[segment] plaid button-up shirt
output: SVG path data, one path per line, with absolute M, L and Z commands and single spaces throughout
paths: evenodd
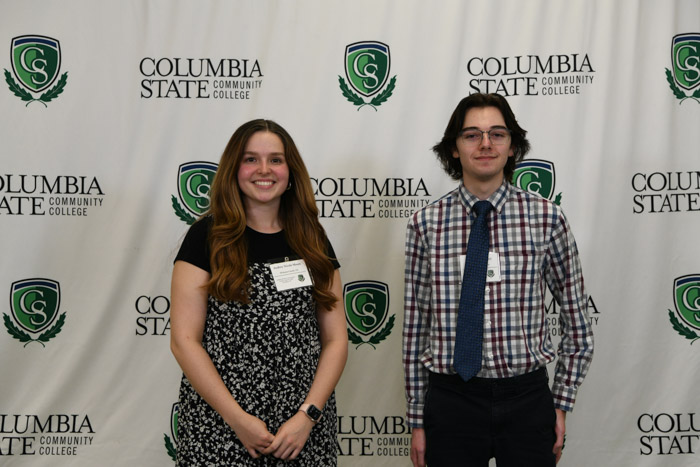
M 593 336 L 587 309 L 587 299 L 576 243 L 562 210 L 551 202 L 505 183 L 488 199 L 494 207 L 489 216 L 490 251 L 499 254 L 501 281 L 486 283 L 485 296 L 482 367 L 477 377 L 504 378 L 525 374 L 546 366 L 559 353 L 552 390 L 556 407 L 568 411 L 572 410 L 577 391 L 589 367 L 593 352 Z M 424 399 L 429 372 L 454 374 L 453 355 L 463 272 L 460 266 L 460 256 L 465 256 L 471 226 L 473 222 L 472 206 L 479 200 L 461 184 L 458 188 L 415 213 L 407 225 L 406 248 L 403 353 L 409 426 L 422 428 Z M 552 344 L 545 311 L 545 292 L 548 287 L 560 307 L 561 342 L 557 351 Z

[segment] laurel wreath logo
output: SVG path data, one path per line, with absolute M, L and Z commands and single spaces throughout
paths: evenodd
M 392 315 L 388 320 L 386 325 L 378 332 L 370 337 L 367 341 L 363 340 L 363 339 L 348 328 L 348 337 L 351 343 L 356 345 L 356 349 L 365 344 L 369 344 L 372 348 L 376 349 L 376 345 L 388 337 L 394 325 L 395 315 Z
M 358 111 L 365 106 L 370 106 L 376 111 L 377 111 L 376 107 L 387 101 L 392 94 L 395 87 L 396 79 L 396 74 L 390 81 L 386 88 L 368 102 L 367 102 L 360 96 L 354 93 L 349 87 L 342 76 L 338 76 L 340 88 L 344 97 L 356 106 L 358 106 Z
M 691 96 L 687 96 L 680 88 L 676 86 L 672 73 L 670 69 L 666 68 L 666 73 L 667 81 L 676 98 L 680 99 L 679 105 L 683 103 L 684 100 L 690 99 L 694 100 L 700 104 L 700 88 L 697 89 Z
M 192 225 L 197 219 L 193 216 L 182 207 L 175 196 L 171 195 L 172 206 L 177 216 L 183 221 L 189 225 Z
M 177 452 L 170 438 L 167 434 L 164 434 L 164 436 L 165 446 L 168 454 L 174 462 L 175 460 L 176 462 L 176 454 Z
M 699 335 L 691 329 L 686 327 L 678 320 L 673 311 L 669 310 L 669 318 L 674 328 L 679 334 L 687 339 L 692 340 L 691 345 L 697 340 L 700 339 Z
M 6 69 L 4 68 L 5 80 L 13 94 L 18 97 L 23 101 L 27 101 L 25 107 L 34 102 L 40 102 L 46 107 L 47 107 L 46 103 L 49 102 L 60 95 L 64 90 L 67 80 L 67 72 L 64 72 L 56 85 L 41 95 L 38 99 L 33 97 L 30 93 L 23 88 L 13 79 L 11 73 Z
M 65 317 L 66 313 L 64 312 L 53 326 L 41 334 L 35 339 L 31 336 L 14 325 L 11 320 L 9 315 L 3 314 L 5 327 L 10 335 L 21 342 L 24 342 L 24 348 L 31 342 L 39 342 L 44 347 L 45 347 L 44 343 L 55 337 L 61 330 L 65 322 Z

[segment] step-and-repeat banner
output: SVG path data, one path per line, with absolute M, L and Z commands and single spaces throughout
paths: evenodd
M 322 221 L 340 258 L 350 348 L 348 364 L 338 389 L 340 466 L 409 466 L 410 431 L 406 422 L 401 355 L 404 236 L 409 215 L 456 186 L 442 171 L 432 151 L 459 99 L 474 92 L 494 92 L 507 96 L 521 125 L 528 130 L 533 149 L 515 173 L 515 184 L 562 205 L 576 235 L 584 269 L 597 352 L 568 423 L 562 466 L 696 466 L 700 461 L 700 243 L 700 3 L 695 0 L 456 1 L 387 0 L 335 1 L 180 1 L 0 0 L 0 258 L 0 375 L 0 466 L 172 466 L 177 447 L 178 390 L 181 372 L 169 349 L 169 284 L 173 259 L 186 230 L 207 205 L 209 185 L 226 142 L 240 123 L 260 117 L 276 120 L 291 132 L 309 168 Z M 546 308 L 552 339 L 559 339 L 559 306 L 551 300 Z

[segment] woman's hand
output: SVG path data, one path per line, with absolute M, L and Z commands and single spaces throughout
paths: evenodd
M 273 442 L 261 453 L 265 454 L 270 454 L 283 460 L 291 460 L 296 459 L 308 439 L 314 424 L 304 412 L 298 412 L 281 426 L 275 435 Z
M 259 458 L 261 454 L 266 454 L 269 447 L 275 438 L 268 430 L 266 424 L 258 418 L 250 414 L 243 412 L 235 421 L 227 422 L 233 430 L 248 452 L 254 458 Z

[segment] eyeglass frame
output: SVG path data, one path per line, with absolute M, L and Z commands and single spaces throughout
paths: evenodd
M 497 126 L 485 131 L 475 127 L 470 127 L 461 129 L 457 134 L 457 139 L 462 138 L 463 134 L 468 131 L 477 131 L 481 133 L 481 138 L 473 143 L 467 142 L 469 141 L 464 141 L 465 144 L 472 144 L 476 145 L 480 144 L 483 140 L 483 135 L 486 134 L 488 138 L 490 143 L 494 145 L 499 146 L 507 144 L 507 140 L 502 143 L 495 143 L 491 136 L 491 132 L 500 130 L 501 131 L 505 130 L 508 134 L 508 138 L 512 141 L 512 131 L 508 128 L 504 126 Z

